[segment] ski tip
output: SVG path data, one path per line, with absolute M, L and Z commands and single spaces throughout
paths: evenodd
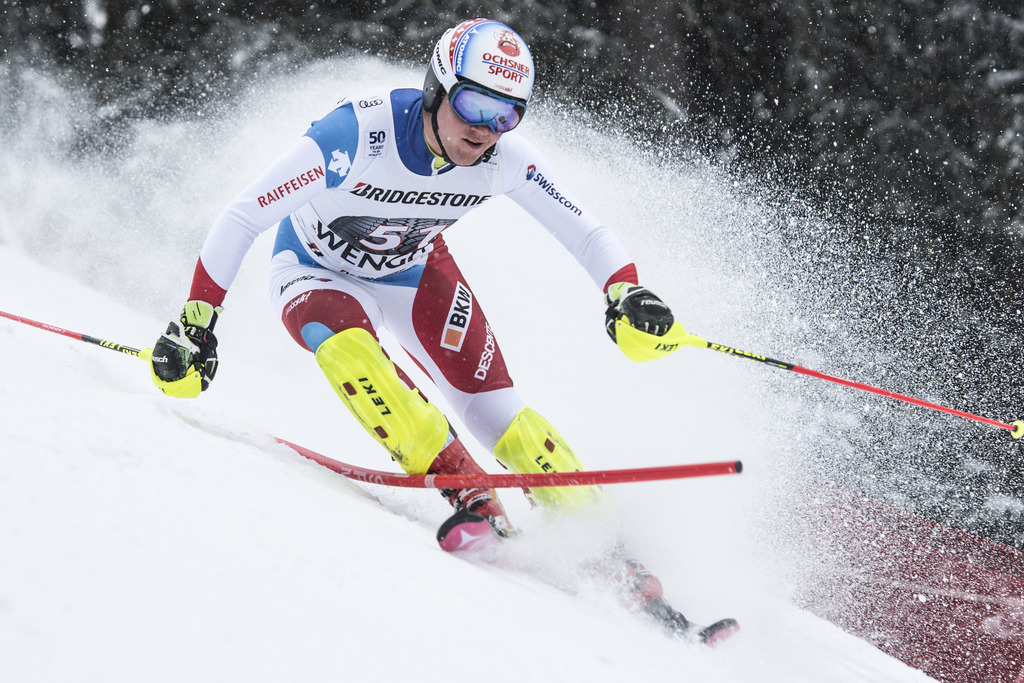
M 461 510 L 453 515 L 440 526 L 437 533 L 437 540 L 441 548 L 448 552 L 457 552 L 469 550 L 478 550 L 492 547 L 499 541 L 490 523 L 485 517 L 466 510 Z
M 727 618 L 716 622 L 700 630 L 694 637 L 697 642 L 712 648 L 736 634 L 740 629 L 739 623 L 735 619 Z

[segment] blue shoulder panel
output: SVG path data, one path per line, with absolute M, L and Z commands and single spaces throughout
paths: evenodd
M 336 187 L 342 183 L 350 171 L 352 162 L 355 158 L 359 140 L 359 125 L 352 104 L 349 103 L 335 109 L 318 121 L 313 123 L 305 135 L 317 143 L 323 155 L 328 170 L 326 180 L 328 188 Z
M 417 89 L 396 89 L 391 92 L 391 100 L 395 132 L 395 141 L 403 164 L 411 171 L 419 175 L 431 176 L 433 156 L 427 147 L 423 134 L 422 91 Z

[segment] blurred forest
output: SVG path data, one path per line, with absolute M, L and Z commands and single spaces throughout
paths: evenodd
M 612 0 L 508 0 L 498 9 L 481 2 L 350 0 L 344 3 L 222 0 L 2 0 L 2 37 L 5 60 L 69 68 L 117 106 L 108 112 L 110 126 L 122 117 L 185 112 L 234 84 L 249 79 L 271 60 L 303 60 L 358 51 L 421 64 L 442 29 L 470 16 L 490 16 L 516 27 L 538 55 L 540 92 L 597 111 L 630 111 L 619 120 L 640 138 L 671 145 L 683 141 L 741 168 L 768 171 L 847 210 L 854 209 L 875 225 L 918 224 L 948 249 L 966 250 L 980 260 L 1024 244 L 1024 7 L 1016 0 L 853 0 L 847 1 L 651 0 L 641 3 Z
M 794 251 L 815 252 L 820 260 L 856 244 L 864 260 L 893 265 L 897 294 L 920 291 L 923 278 L 944 272 L 937 294 L 968 300 L 986 326 L 982 334 L 953 321 L 951 337 L 933 342 L 951 365 L 968 352 L 984 354 L 989 367 L 973 374 L 962 368 L 948 386 L 928 372 L 930 359 L 921 348 L 892 350 L 910 386 L 892 388 L 912 393 L 915 386 L 966 400 L 956 407 L 984 413 L 986 396 L 1002 420 L 1023 417 L 1019 362 L 1024 355 L 1021 248 L 1024 242 L 1024 6 L 1019 0 L 787 0 L 650 0 L 640 3 L 617 0 L 508 0 L 500 4 L 436 0 L 350 0 L 344 3 L 220 0 L 0 0 L 0 38 L 4 55 L 0 77 L 17 80 L 22 66 L 54 71 L 88 89 L 102 115 L 78 132 L 81 150 L 106 149 L 133 120 L 155 116 L 188 117 L 273 69 L 337 55 L 368 54 L 421 66 L 443 29 L 471 16 L 489 16 L 514 26 L 532 47 L 538 69 L 537 95 L 582 107 L 650 149 L 696 150 L 729 170 L 793 189 L 842 233 L 833 245 L 810 244 L 798 225 L 785 235 Z M 1024 456 L 994 444 L 1000 435 L 978 440 L 979 457 L 994 464 L 978 487 L 1024 501 Z M 936 477 L 945 476 L 950 496 L 978 499 L 954 463 L 944 475 L 936 462 L 956 463 L 963 454 L 937 440 L 920 444 Z M 1019 516 L 995 519 L 975 515 L 959 525 L 1024 548 Z M 920 503 L 922 513 L 942 519 L 952 498 Z

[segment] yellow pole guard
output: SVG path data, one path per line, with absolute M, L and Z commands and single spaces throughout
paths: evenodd
M 1011 432 L 1011 436 L 1015 439 L 1020 439 L 1024 434 L 1024 420 L 1018 420 L 1011 423 L 1013 425 L 1013 429 Z

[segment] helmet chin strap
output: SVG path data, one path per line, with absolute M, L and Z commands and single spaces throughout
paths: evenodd
M 439 131 L 437 120 L 437 113 L 431 113 L 431 127 L 436 140 L 440 148 L 441 156 L 446 163 L 454 165 L 454 163 L 447 153 L 442 141 Z
M 436 140 L 440 149 L 442 159 L 448 164 L 457 165 L 449 156 L 443 144 L 441 134 L 440 136 L 437 120 L 438 116 L 437 111 L 431 114 L 431 127 Z M 480 157 L 470 166 L 474 166 L 487 161 L 492 157 L 496 149 L 496 145 L 493 145 L 482 153 Z

